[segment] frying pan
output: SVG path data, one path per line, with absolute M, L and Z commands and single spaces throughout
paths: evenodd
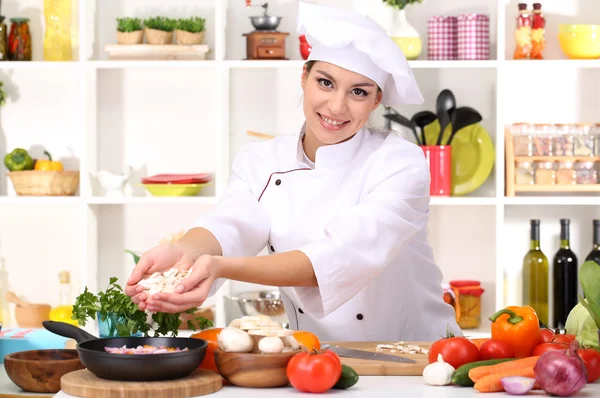
M 98 377 L 103 379 L 123 381 L 149 381 L 172 380 L 185 377 L 192 373 L 202 362 L 205 356 L 208 343 L 204 339 L 168 337 L 129 337 L 97 338 L 78 327 L 64 322 L 43 321 L 44 328 L 53 333 L 65 337 L 75 339 L 78 343 L 76 349 L 84 366 Z M 123 347 L 134 348 L 140 345 L 164 346 L 183 349 L 187 347 L 189 351 L 158 354 L 117 354 L 106 352 L 104 347 Z

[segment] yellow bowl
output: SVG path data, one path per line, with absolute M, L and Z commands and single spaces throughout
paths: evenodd
M 141 184 L 154 196 L 194 196 L 198 195 L 206 184 Z
M 559 24 L 559 31 L 558 38 L 561 49 L 566 56 L 572 59 L 596 59 L 600 58 L 600 25 L 570 24 Z

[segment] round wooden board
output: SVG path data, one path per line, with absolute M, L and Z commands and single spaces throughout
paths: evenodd
M 184 378 L 167 381 L 139 382 L 125 382 L 101 379 L 86 369 L 66 373 L 61 379 L 61 388 L 64 393 L 78 397 L 117 398 L 146 398 L 151 396 L 158 398 L 186 398 L 210 394 L 219 391 L 222 387 L 222 377 L 217 373 L 206 370 L 198 369 L 189 376 Z

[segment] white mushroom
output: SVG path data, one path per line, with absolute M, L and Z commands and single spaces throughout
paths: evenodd
M 274 353 L 279 353 L 283 351 L 284 345 L 282 339 L 277 337 L 263 337 L 259 342 L 259 349 L 261 353 L 269 354 Z
M 299 343 L 297 341 L 294 337 L 293 335 L 289 335 L 282 338 L 285 346 L 286 347 L 290 348 L 292 350 L 298 350 L 300 347 Z
M 254 343 L 252 338 L 249 334 L 242 330 L 236 328 L 230 327 L 226 327 L 219 333 L 217 337 L 219 348 L 224 351 L 229 352 L 236 352 L 245 353 L 249 352 L 253 349 Z

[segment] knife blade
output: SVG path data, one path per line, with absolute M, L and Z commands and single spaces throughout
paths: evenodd
M 345 348 L 334 346 L 329 346 L 328 348 L 339 356 L 342 357 L 354 358 L 367 360 L 371 360 L 392 362 L 415 363 L 417 362 L 412 359 L 388 354 L 376 353 L 360 350 Z

